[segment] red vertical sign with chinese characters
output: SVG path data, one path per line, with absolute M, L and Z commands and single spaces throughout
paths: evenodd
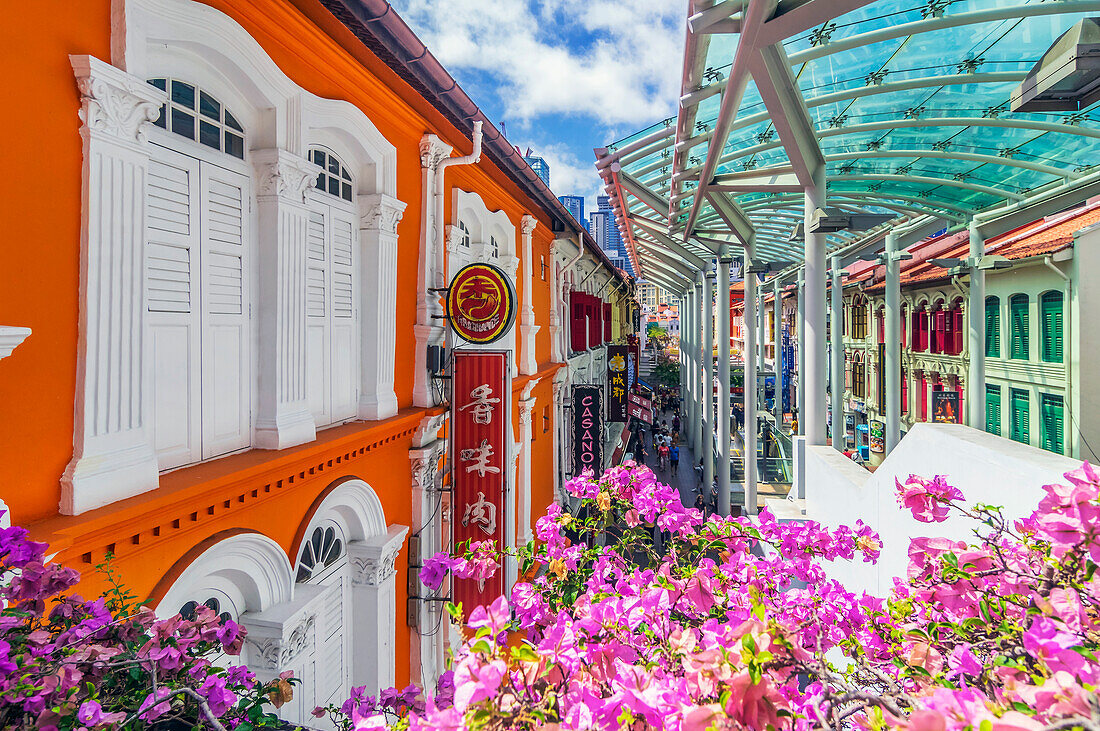
M 504 491 L 508 457 L 507 429 L 510 404 L 506 389 L 509 370 L 508 352 L 454 350 L 453 355 L 451 413 L 452 435 L 452 552 L 457 553 L 472 541 L 493 541 L 497 552 L 504 547 Z M 452 602 L 463 604 L 467 615 L 477 605 L 490 603 L 503 593 L 503 565 L 493 577 L 482 582 L 472 579 L 453 579 Z

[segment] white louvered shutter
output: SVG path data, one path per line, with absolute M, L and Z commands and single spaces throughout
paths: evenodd
M 201 459 L 200 374 L 198 360 L 201 349 L 199 290 L 201 249 L 200 240 L 200 164 L 196 159 L 153 145 L 146 191 L 146 226 L 145 271 L 149 345 L 148 353 L 151 362 L 154 442 L 160 468 L 169 469 Z
M 348 592 L 347 560 L 344 556 L 319 583 L 326 586 L 334 586 L 324 598 L 322 610 L 318 615 L 317 642 L 317 703 L 322 706 L 332 703 L 338 705 L 346 699 L 348 691 L 347 654 L 348 650 L 345 633 Z
M 330 348 L 330 333 L 328 313 L 330 297 L 328 280 L 329 244 L 329 231 L 327 207 L 314 205 L 309 215 L 306 262 L 306 384 L 307 400 L 317 425 L 329 424 L 329 382 L 327 354 Z
M 357 412 L 358 356 L 358 330 L 355 304 L 356 300 L 356 273 L 357 227 L 355 218 L 347 212 L 333 208 L 331 213 L 332 237 L 330 272 L 330 287 L 332 294 L 330 309 L 331 326 L 330 397 L 330 421 L 340 421 L 356 417 Z
M 209 458 L 248 446 L 251 438 L 250 418 L 252 385 L 250 375 L 248 224 L 249 186 L 247 177 L 204 162 L 201 168 L 202 296 L 203 317 L 202 358 L 202 458 Z

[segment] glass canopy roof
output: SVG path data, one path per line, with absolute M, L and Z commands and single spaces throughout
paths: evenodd
M 1077 112 L 1013 113 L 1009 104 L 1012 93 L 1055 40 L 1083 18 L 1100 14 L 1100 0 L 695 0 L 689 22 L 679 114 L 598 150 L 598 166 L 616 203 L 633 256 L 648 278 L 679 285 L 726 243 L 743 246 L 750 238 L 759 259 L 798 261 L 802 247 L 794 228 L 804 220 L 806 184 L 825 175 L 827 207 L 896 216 L 895 224 L 929 215 L 955 226 L 977 213 L 1017 203 L 1048 189 L 1084 180 L 1100 169 L 1100 104 Z M 833 251 L 860 237 L 859 232 L 828 233 L 825 246 Z

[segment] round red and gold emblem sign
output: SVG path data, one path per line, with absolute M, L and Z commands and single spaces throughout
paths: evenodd
M 507 275 L 497 267 L 484 263 L 472 263 L 460 269 L 451 282 L 447 299 L 447 314 L 454 331 L 465 340 L 476 343 L 492 343 L 506 335 L 513 324 L 515 316 L 515 292 Z

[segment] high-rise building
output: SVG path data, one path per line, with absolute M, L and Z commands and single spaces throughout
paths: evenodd
M 623 243 L 617 220 L 611 205 L 609 196 L 598 196 L 597 201 L 597 210 L 589 213 L 589 231 L 595 241 L 608 255 L 613 261 L 622 259 L 623 265 L 615 264 L 627 272 L 632 276 L 636 276 L 629 255 Z
M 587 229 L 587 222 L 584 217 L 584 197 L 576 195 L 566 195 L 557 197 L 576 221 L 584 223 Z
M 526 155 L 524 159 L 549 188 L 550 184 L 550 167 L 546 160 L 542 157 L 534 155 Z

